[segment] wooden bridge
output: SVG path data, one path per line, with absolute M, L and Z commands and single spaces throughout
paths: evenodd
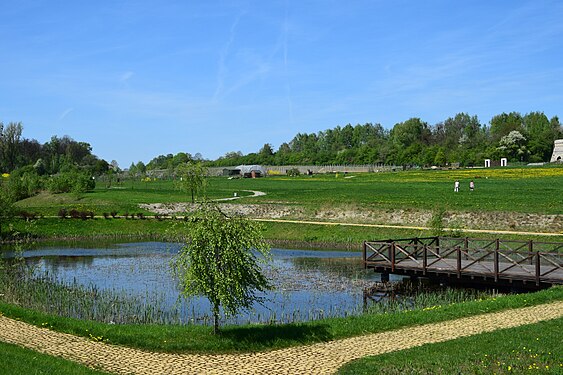
M 374 241 L 366 241 L 363 245 L 363 267 L 382 273 L 382 280 L 387 281 L 390 273 L 415 277 L 426 277 L 451 283 L 484 284 L 502 286 L 520 286 L 526 288 L 542 288 L 563 283 L 563 243 L 507 240 L 439 237 L 425 237 L 394 240 Z

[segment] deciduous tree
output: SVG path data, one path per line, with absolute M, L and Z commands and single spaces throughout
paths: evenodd
M 201 162 L 187 162 L 189 163 L 180 164 L 176 169 L 176 175 L 179 179 L 177 181 L 177 186 L 183 191 L 191 193 L 191 200 L 193 204 L 195 201 L 195 197 L 199 195 L 204 195 L 206 184 L 207 168 L 203 166 Z
M 228 217 L 215 206 L 207 204 L 202 206 L 190 219 L 187 224 L 187 242 L 174 261 L 174 269 L 180 281 L 182 295 L 186 297 L 205 296 L 211 303 L 214 322 L 214 333 L 219 333 L 219 322 L 221 309 L 228 315 L 235 315 L 242 309 L 249 309 L 254 303 L 262 300 L 260 294 L 270 287 L 269 282 L 263 274 L 259 262 L 269 258 L 269 248 L 262 236 L 260 224 L 238 216 Z

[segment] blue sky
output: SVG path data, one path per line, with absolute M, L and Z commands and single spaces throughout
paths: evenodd
M 354 1 L 308 0 L 264 1 L 127 1 L 2 0 L 0 7 L 0 122 L 22 121 L 25 137 L 45 142 L 53 135 L 68 135 L 77 140 L 91 143 L 95 154 L 109 161 L 116 159 L 122 168 L 134 161 L 148 162 L 153 156 L 183 151 L 214 159 L 230 151 L 257 152 L 266 142 L 278 147 L 299 132 L 316 132 L 348 123 L 381 123 L 386 129 L 411 117 L 420 117 L 431 125 L 464 111 L 487 123 L 493 115 L 511 111 L 542 111 L 549 117 L 563 115 L 563 1 Z

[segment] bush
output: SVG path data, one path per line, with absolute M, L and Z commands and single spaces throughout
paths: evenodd
M 65 208 L 61 208 L 58 212 L 58 216 L 62 219 L 63 219 L 67 218 L 68 214 L 67 210 Z
M 20 217 L 24 220 L 28 221 L 35 220 L 37 217 L 37 213 L 25 211 L 21 211 L 20 213 Z
M 289 176 L 299 176 L 300 174 L 300 173 L 299 169 L 295 168 L 291 168 L 286 171 L 286 174 Z
M 95 182 L 89 175 L 75 171 L 71 172 L 61 173 L 51 177 L 47 182 L 47 188 L 50 192 L 55 194 L 60 193 L 80 193 L 92 190 L 95 186 Z
M 16 201 L 36 195 L 41 188 L 41 179 L 32 167 L 30 166 L 13 171 L 7 182 L 7 186 L 9 193 L 14 201 Z

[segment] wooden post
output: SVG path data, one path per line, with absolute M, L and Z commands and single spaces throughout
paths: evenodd
M 461 254 L 461 249 L 458 245 L 456 248 L 457 252 L 457 277 L 458 279 L 461 278 L 461 267 L 462 263 Z
M 390 250 L 391 252 L 390 256 L 391 262 L 391 269 L 393 273 L 395 270 L 395 242 L 393 242 L 392 241 Z
M 366 256 L 367 248 L 366 241 L 363 241 L 363 259 L 362 257 L 364 269 L 367 269 L 367 262 L 366 264 L 367 254 Z
M 427 245 L 424 245 L 423 250 L 423 275 L 426 275 L 427 271 L 427 263 L 428 265 L 427 258 Z
M 469 258 L 468 251 L 469 253 L 469 241 L 468 237 L 465 237 L 464 240 L 464 245 L 465 259 L 468 260 Z
M 540 286 L 540 277 L 541 273 L 540 260 L 540 253 L 538 250 L 536 253 L 536 262 L 535 266 L 536 272 L 536 286 Z
M 528 248 L 530 260 L 530 265 L 534 264 L 533 263 L 533 242 L 531 239 L 528 243 Z
M 440 237 L 436 236 L 435 240 L 436 246 L 436 254 L 440 254 Z
M 499 249 L 500 245 L 499 243 L 499 239 L 496 239 L 495 249 L 494 254 L 494 278 L 495 282 L 498 282 L 499 270 Z

